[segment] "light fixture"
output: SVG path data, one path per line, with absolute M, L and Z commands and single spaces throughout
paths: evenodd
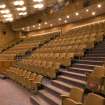
M 40 22 L 38 25 L 39 26 L 41 26 Z
M 26 11 L 27 8 L 24 6 L 23 7 L 19 8 L 21 7 L 15 9 L 18 11 Z
M 43 2 L 43 0 L 32 0 L 35 2 Z
M 66 18 L 69 19 L 70 17 L 71 16 L 67 15 Z
M 86 12 L 89 12 L 89 9 L 86 9 Z
M 97 7 L 100 8 L 103 6 L 100 4 L 98 4 Z
M 16 6 L 20 6 L 24 5 L 24 1 L 22 0 L 16 0 L 18 1 L 14 1 L 13 4 Z
M 30 31 L 30 27 L 28 25 L 26 28 L 27 31 Z
M 54 24 L 50 24 L 50 27 L 54 26 L 52 25 Z
M 3 9 L 5 10 L 0 10 L 0 13 L 5 14 L 11 13 L 10 12 L 10 10 L 8 9 Z
M 39 26 L 38 29 L 41 29 Z
M 35 28 L 35 25 L 31 26 L 34 28 Z
M 64 23 L 67 23 L 69 21 L 65 20 L 64 19 Z
M 45 22 L 43 23 L 46 25 L 49 23 Z
M 0 7 L 0 9 L 3 9 L 7 6 L 5 4 L 1 4 Z
M 14 16 L 11 14 L 4 14 L 3 17 L 6 18 L 10 18 Z
M 44 4 L 40 3 L 39 4 L 35 4 L 33 7 L 37 9 L 40 9 L 44 7 Z
M 9 21 L 10 22 L 14 20 L 12 17 L 10 18 L 5 18 L 4 21 Z
M 23 14 L 23 16 L 27 15 L 27 12 L 20 12 L 19 15 L 22 16 Z
M 79 14 L 80 13 L 76 12 L 75 15 L 78 16 Z
M 92 15 L 95 15 L 96 13 L 97 12 L 92 12 Z
M 63 18 L 58 18 L 59 21 L 63 20 L 61 19 Z
M 25 30 L 24 26 L 22 29 L 23 30 Z

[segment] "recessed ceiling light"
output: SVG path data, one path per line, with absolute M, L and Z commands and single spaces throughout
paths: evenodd
M 78 16 L 79 14 L 80 13 L 76 12 L 75 15 Z
M 39 26 L 41 26 L 40 22 L 38 25 Z
M 100 8 L 103 6 L 100 4 L 98 4 L 97 7 Z
M 35 25 L 31 26 L 34 28 L 35 28 Z
M 3 9 L 5 10 L 0 10 L 0 13 L 5 14 L 11 13 L 10 12 L 10 10 L 8 9 Z
M 86 12 L 89 12 L 89 9 L 86 9 Z
M 43 0 L 32 0 L 35 2 L 43 2 Z
M 38 29 L 41 29 L 39 26 Z
M 54 26 L 52 25 L 54 24 L 50 24 L 50 27 Z
M 92 15 L 95 15 L 96 13 L 97 12 L 92 12 Z
M 23 14 L 23 16 L 27 15 L 27 12 L 20 12 L 19 15 L 22 16 Z
M 41 4 L 36 4 L 32 7 L 40 9 L 44 7 L 44 4 L 40 3 Z
M 17 0 L 19 1 L 15 1 L 12 3 L 16 6 L 20 6 L 24 5 L 24 1 L 22 0 Z
M 58 18 L 59 21 L 62 21 L 62 18 Z
M 10 18 L 6 18 L 5 21 L 9 21 L 10 22 L 14 20 L 12 17 Z
M 26 11 L 26 9 L 28 8 L 24 7 L 19 8 L 21 7 L 15 9 L 18 11 Z
M 14 16 L 11 14 L 6 14 L 2 16 L 5 18 L 10 18 Z
M 69 21 L 65 20 L 64 19 L 64 23 L 67 23 Z
M 4 4 L 0 5 L 0 9 L 4 9 L 6 6 L 7 5 Z
M 69 19 L 71 17 L 68 15 L 65 17 Z
M 45 22 L 43 23 L 46 25 L 49 23 Z
M 23 30 L 25 30 L 24 26 L 22 29 Z

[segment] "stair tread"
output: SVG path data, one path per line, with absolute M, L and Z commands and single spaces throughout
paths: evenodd
M 78 76 L 86 77 L 86 75 L 84 74 L 72 72 L 68 70 L 68 72 L 66 69 L 65 71 L 61 71 L 61 72 L 71 74 Z
M 71 88 L 75 87 L 75 86 L 68 84 L 62 81 L 56 80 L 54 80 L 52 81 L 58 84 L 62 85 L 71 89 Z
M 61 102 L 60 98 L 59 98 L 56 96 L 50 93 L 46 90 L 42 90 L 39 92 L 48 98 L 53 101 L 57 104 L 59 105 L 60 101 Z
M 101 67 L 99 65 L 95 64 L 94 65 L 81 63 L 75 63 L 75 65 L 79 65 L 88 66 L 98 66 Z
M 78 61 L 88 61 L 88 62 L 103 62 L 103 61 L 96 61 L 96 60 L 82 60 L 82 59 L 79 60 Z M 77 60 L 76 61 L 77 61 Z
M 77 67 L 79 68 L 75 67 L 69 67 L 72 69 L 84 71 L 88 71 L 92 72 L 94 70 L 90 69 L 85 69 L 81 68 Z
M 38 103 L 40 105 L 50 105 L 47 101 L 43 100 L 40 96 L 39 98 L 39 95 L 35 95 L 37 96 L 31 96 L 31 99 Z
M 86 81 L 73 78 L 64 76 L 60 76 L 58 77 L 63 78 L 69 80 L 70 80 L 84 84 L 86 84 Z
M 59 88 L 52 85 L 48 85 L 47 87 L 61 94 L 61 95 L 63 94 L 67 94 L 69 93 Z

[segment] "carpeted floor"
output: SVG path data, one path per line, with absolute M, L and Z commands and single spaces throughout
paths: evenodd
M 32 105 L 30 101 L 30 98 L 31 94 L 29 92 L 22 88 L 18 85 L 12 81 L 7 79 L 5 80 L 0 79 L 0 105 Z

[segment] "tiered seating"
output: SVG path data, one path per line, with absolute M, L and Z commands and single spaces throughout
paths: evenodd
M 56 33 L 54 33 L 50 35 L 49 34 L 37 36 L 33 38 L 26 39 L 22 42 L 9 49 L 4 52 L 5 53 L 0 54 L 0 58 L 5 58 L 3 59 L 7 58 L 5 59 L 9 58 L 7 59 L 12 59 L 17 55 L 23 55 L 26 53 L 24 52 L 30 51 L 34 48 L 36 48 L 48 41 L 52 39 L 50 38 L 53 38 L 57 36 L 59 34 Z
M 4 45 L 4 47 L 0 47 L 0 53 L 2 53 L 12 47 L 16 45 L 17 44 L 21 43 L 23 40 L 17 39 L 11 42 L 7 45 Z
M 15 65 L 16 66 L 13 66 L 6 70 L 7 75 L 6 73 L 6 75 L 11 79 L 15 81 L 26 88 L 32 91 L 37 92 L 39 86 L 41 86 L 41 81 L 42 83 L 43 76 L 39 75 L 35 73 L 33 73 L 25 69 L 20 68 Z
M 93 24 L 84 26 L 73 29 L 69 32 L 64 35 L 62 35 L 54 40 L 53 40 L 46 44 L 42 47 L 36 50 L 29 59 L 26 59 L 20 62 L 22 63 L 20 64 L 27 65 L 28 68 L 32 68 L 29 70 L 33 70 L 31 71 L 36 72 L 45 76 L 48 76 L 52 78 L 56 77 L 56 74 L 60 65 L 62 65 L 66 66 L 70 65 L 73 57 L 75 56 L 80 57 L 84 56 L 84 53 L 85 49 L 93 48 L 95 43 L 96 43 L 103 40 L 104 35 L 105 31 L 105 23 L 99 23 L 95 24 L 95 23 Z

